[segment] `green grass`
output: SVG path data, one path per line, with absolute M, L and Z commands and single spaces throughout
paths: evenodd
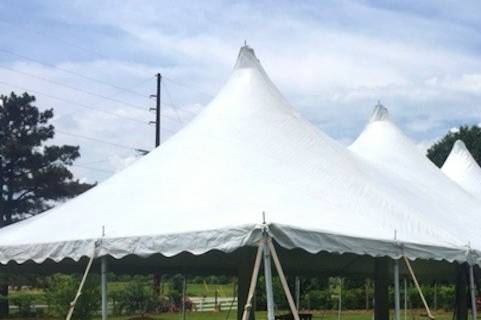
M 186 316 L 186 320 L 225 320 L 227 312 L 189 312 Z M 341 319 L 344 320 L 372 320 L 372 312 L 368 311 L 361 311 L 343 311 Z M 338 318 L 337 312 L 333 310 L 326 311 L 328 312 L 318 311 L 313 312 L 313 320 L 337 320 Z M 181 318 L 180 313 L 166 313 L 159 315 L 151 315 L 146 319 L 159 320 L 180 320 Z M 422 320 L 428 318 L 422 314 L 424 314 L 423 310 L 417 310 L 413 312 L 408 311 L 407 320 Z M 453 314 L 440 311 L 434 313 L 437 320 L 450 320 Z M 256 312 L 256 320 L 266 320 L 266 312 Z M 122 317 L 109 317 L 110 320 L 126 320 L 136 318 L 132 316 L 126 316 Z M 236 320 L 236 314 L 234 310 L 230 315 L 229 320 Z M 401 314 L 401 319 L 404 319 L 403 314 Z M 390 319 L 393 319 L 392 314 Z

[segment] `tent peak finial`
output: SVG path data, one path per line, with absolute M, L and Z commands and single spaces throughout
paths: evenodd
M 235 67 L 235 69 L 250 68 L 261 68 L 260 63 L 255 54 L 255 50 L 248 46 L 246 40 L 243 45 L 240 49 Z
M 378 100 L 376 105 L 375 106 L 371 115 L 369 123 L 370 122 L 381 121 L 385 121 L 389 120 L 389 112 L 387 108 L 382 104 L 380 100 Z

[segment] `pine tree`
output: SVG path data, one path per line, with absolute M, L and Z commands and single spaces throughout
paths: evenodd
M 13 92 L 8 96 L 0 95 L 0 228 L 47 210 L 55 204 L 77 195 L 92 187 L 90 184 L 82 183 L 75 179 L 68 167 L 80 156 L 79 146 L 64 145 L 60 146 L 45 143 L 54 137 L 55 129 L 49 122 L 53 117 L 53 109 L 41 111 L 34 105 L 35 97 L 28 94 L 17 95 Z M 0 317 L 8 312 L 8 302 L 4 298 L 0 302 Z M 0 289 L 0 294 L 4 296 L 8 295 L 8 286 L 2 285 Z
M 476 161 L 481 165 L 481 128 L 478 126 L 462 126 L 457 130 L 452 130 L 445 135 L 442 139 L 435 143 L 428 149 L 427 154 L 428 158 L 438 167 L 442 167 L 457 139 L 462 140 Z

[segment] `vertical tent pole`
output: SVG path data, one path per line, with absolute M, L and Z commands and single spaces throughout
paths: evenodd
M 254 267 L 251 280 L 248 294 L 246 303 L 244 307 L 244 311 L 242 316 L 242 320 L 248 320 L 252 307 L 252 302 L 254 295 L 257 282 L 258 276 L 259 271 L 262 258 L 263 250 L 263 244 L 260 244 L 258 248 L 254 265 Z
M 341 318 L 342 312 L 342 285 L 343 283 L 342 278 L 339 278 L 339 288 L 338 305 L 338 320 L 342 319 Z
M 296 307 L 298 311 L 300 308 L 300 280 L 299 276 L 296 276 L 295 279 L 295 289 Z
M 472 318 L 475 320 L 477 319 L 477 314 L 476 295 L 476 291 L 474 277 L 474 273 L 473 266 L 469 264 L 470 289 L 470 291 L 472 310 Z
M 395 320 L 401 320 L 400 317 L 400 296 L 399 275 L 399 260 L 395 259 L 397 260 L 394 260 L 394 295 L 395 312 L 394 316 Z
M 272 282 L 271 258 L 271 254 L 267 243 L 268 240 L 267 235 L 264 240 L 265 241 L 264 258 L 264 267 L 265 281 L 266 289 L 267 311 L 267 320 L 274 320 L 275 315 L 274 314 L 274 302 Z
M 107 285 L 107 258 L 108 257 L 104 256 L 101 259 L 101 302 L 102 320 L 107 320 L 108 314 L 108 306 Z
M 294 319 L 295 320 L 300 320 L 299 316 L 298 311 L 295 305 L 290 291 L 279 259 L 275 248 L 271 240 L 269 238 L 268 242 L 269 248 L 277 271 L 285 294 Z
M 186 303 L 185 305 L 186 299 L 186 277 L 187 276 L 183 275 L 182 284 L 182 306 L 181 304 L 182 310 L 182 320 L 185 320 L 186 318 Z
M 407 280 L 408 279 L 404 278 L 404 320 L 407 320 L 407 299 L 408 295 L 407 290 Z

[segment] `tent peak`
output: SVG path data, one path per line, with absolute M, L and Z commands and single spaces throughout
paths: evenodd
M 469 153 L 469 152 L 465 144 L 462 140 L 458 139 L 459 140 L 456 140 L 454 144 L 451 152 L 454 153 Z
M 260 62 L 256 56 L 255 53 L 254 49 L 248 46 L 245 41 L 245 45 L 241 47 L 238 56 L 236 64 L 234 69 L 253 68 L 259 68 L 260 66 Z
M 368 122 L 383 121 L 389 120 L 389 112 L 387 108 L 379 101 L 378 101 L 371 114 L 370 121 Z

